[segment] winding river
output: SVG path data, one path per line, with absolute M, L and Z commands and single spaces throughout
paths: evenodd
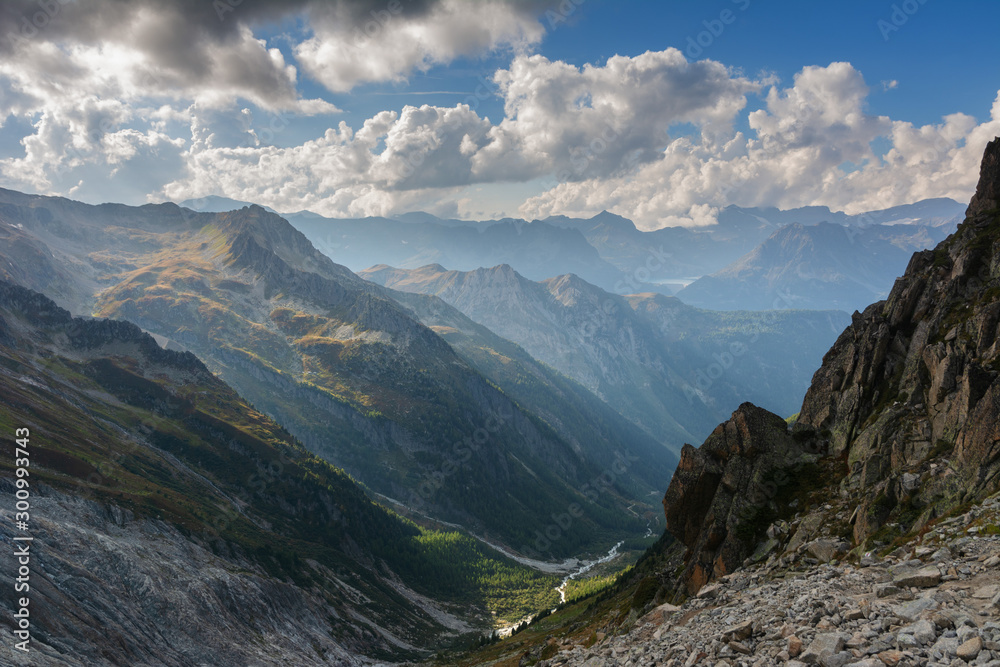
M 561 584 L 557 589 L 560 595 L 560 604 L 566 603 L 565 589 L 569 581 L 589 572 L 594 567 L 600 564 L 606 563 L 618 556 L 618 550 L 625 541 L 620 541 L 610 549 L 607 555 L 597 560 L 583 562 L 578 569 L 564 577 Z

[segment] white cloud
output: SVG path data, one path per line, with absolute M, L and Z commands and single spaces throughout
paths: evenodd
M 770 88 L 765 108 L 749 113 L 748 120 L 755 137 L 736 132 L 726 137 L 706 135 L 676 139 L 666 149 L 662 160 L 641 166 L 629 175 L 561 183 L 526 201 L 519 212 L 526 217 L 543 217 L 550 214 L 591 215 L 605 208 L 634 219 L 641 227 L 654 228 L 670 225 L 699 225 L 714 221 L 705 208 L 730 205 L 792 207 L 817 204 L 856 213 L 943 195 L 963 201 L 970 197 L 978 177 L 978 166 L 985 144 L 1000 132 L 1000 93 L 992 109 L 990 119 L 978 125 L 972 117 L 962 114 L 949 115 L 940 124 L 921 127 L 864 112 L 868 90 L 860 73 L 847 63 L 834 63 L 827 67 L 803 68 L 789 89 Z M 893 146 L 882 158 L 873 153 L 870 142 L 879 137 L 887 137 Z
M 589 65 L 579 68 L 539 56 L 515 58 L 509 69 L 498 72 L 495 78 L 505 98 L 505 119 L 490 132 L 490 142 L 474 159 L 476 173 L 482 179 L 515 179 L 547 172 L 559 173 L 561 179 L 576 180 L 613 174 L 636 163 L 658 160 L 669 140 L 668 129 L 678 123 L 692 123 L 705 132 L 717 132 L 727 127 L 736 113 L 746 105 L 746 94 L 759 89 L 761 84 L 731 74 L 723 65 L 713 61 L 687 62 L 680 50 L 670 48 L 660 52 L 648 52 L 635 57 L 614 56 L 601 66 Z
M 255 151 L 201 150 L 202 144 L 192 147 L 190 173 L 165 187 L 164 194 L 175 199 L 201 196 L 214 187 L 231 197 L 257 200 L 279 209 L 302 208 L 302 203 L 346 213 L 360 209 L 380 214 L 400 208 L 434 188 L 456 188 L 477 182 L 520 181 L 559 171 L 578 179 L 622 173 L 638 163 L 659 160 L 670 140 L 668 129 L 676 123 L 694 123 L 707 134 L 722 133 L 746 102 L 746 94 L 761 85 L 734 75 L 716 62 L 688 63 L 677 49 L 629 58 L 616 56 L 603 65 L 579 68 L 538 57 L 515 56 L 509 69 L 498 72 L 495 78 L 505 99 L 506 118 L 495 127 L 464 104 L 451 108 L 406 106 L 400 114 L 378 114 L 354 137 L 346 126 L 320 140 L 297 147 Z M 277 181 L 287 182 L 280 196 L 270 184 Z
M 532 14 L 518 7 L 517 3 L 488 0 L 441 0 L 417 13 L 402 0 L 391 0 L 384 7 L 358 19 L 349 17 L 349 7 L 339 6 L 313 18 L 314 35 L 296 46 L 295 55 L 307 73 L 332 91 L 349 91 L 361 82 L 401 81 L 414 71 L 425 70 L 434 65 L 448 63 L 461 56 L 471 56 L 503 48 L 518 50 L 539 43 L 546 30 Z
M 530 218 L 552 214 L 589 215 L 608 208 L 646 227 L 711 224 L 720 208 L 729 204 L 791 206 L 822 204 L 854 212 L 939 196 L 968 199 L 984 144 L 1000 132 L 1000 94 L 985 123 L 963 114 L 948 115 L 938 124 L 922 126 L 866 112 L 869 89 L 860 73 L 847 62 L 803 69 L 787 87 L 748 77 L 712 60 L 688 62 L 676 48 L 578 66 L 521 52 L 539 43 L 546 30 L 526 3 L 461 0 L 411 0 L 397 13 L 385 13 L 386 3 L 261 2 L 221 21 L 190 18 L 206 8 L 200 0 L 123 4 L 115 0 L 95 0 L 88 14 L 70 2 L 45 34 L 15 46 L 0 43 L 0 126 L 12 115 L 34 128 L 22 141 L 23 154 L 0 160 L 0 175 L 9 187 L 107 200 L 178 199 L 219 194 L 290 210 L 308 208 L 330 215 L 382 215 L 416 208 L 440 211 L 477 211 L 476 184 L 551 183 L 523 203 L 519 213 Z M 504 117 L 494 124 L 466 105 L 408 107 L 377 113 L 356 130 L 343 123 L 312 140 L 285 148 L 272 145 L 291 115 L 331 115 L 339 110 L 324 99 L 302 99 L 299 69 L 333 90 L 348 90 L 362 82 L 396 80 L 433 65 L 507 48 L 514 55 L 493 79 L 504 102 Z M 254 17 L 284 15 L 293 10 L 312 16 L 313 33 L 290 37 L 295 61 L 253 34 Z M 352 26 L 365 28 L 370 6 L 379 18 L 358 46 Z M 748 96 L 762 94 L 763 108 L 747 112 Z M 872 152 L 876 139 L 890 143 L 884 156 Z M 93 7 L 107 14 L 99 31 Z

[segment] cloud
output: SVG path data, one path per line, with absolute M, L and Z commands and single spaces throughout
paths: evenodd
M 675 48 L 579 66 L 530 54 L 547 30 L 539 20 L 550 3 L 489 0 L 290 0 L 89 0 L 13 0 L 0 4 L 0 127 L 13 115 L 33 130 L 22 139 L 23 153 L 0 160 L 0 174 L 7 186 L 105 200 L 183 199 L 216 193 L 288 210 L 310 208 L 329 215 L 382 215 L 417 208 L 442 211 L 474 210 L 474 188 L 543 182 L 519 209 L 526 218 L 552 214 L 589 215 L 608 208 L 646 227 L 712 224 L 719 209 L 729 204 L 791 206 L 821 204 L 850 211 L 880 208 L 933 196 L 966 199 L 974 186 L 982 147 L 1000 131 L 1000 95 L 985 122 L 957 113 L 926 127 L 866 112 L 869 87 L 849 62 L 803 68 L 789 85 L 744 75 L 712 60 L 690 62 Z M 408 107 L 376 113 L 357 130 L 341 122 L 314 139 L 280 147 L 274 141 L 297 116 L 331 116 L 339 110 L 327 100 L 303 98 L 302 77 L 311 77 L 332 91 L 349 91 L 361 83 L 398 80 L 429 67 L 497 50 L 510 53 L 510 63 L 494 75 L 491 89 L 503 98 L 504 117 L 493 123 L 468 105 Z M 257 35 L 279 19 L 291 26 L 284 52 Z M 888 143 L 888 150 L 877 155 L 871 147 Z
M 509 69 L 497 72 L 495 79 L 505 99 L 505 119 L 489 133 L 489 143 L 475 155 L 474 166 L 478 178 L 485 180 L 509 180 L 553 172 L 564 181 L 609 176 L 636 165 L 661 159 L 663 149 L 669 142 L 668 130 L 676 124 L 692 123 L 705 132 L 716 132 L 728 127 L 735 114 L 747 104 L 746 93 L 758 90 L 762 84 L 731 74 L 722 64 L 707 60 L 689 63 L 680 51 L 673 48 L 658 52 L 647 52 L 635 57 L 614 56 L 601 66 L 587 64 L 580 68 L 539 56 L 515 58 Z
M 603 65 L 576 67 L 537 56 L 516 56 L 509 69 L 498 71 L 494 80 L 505 100 L 505 119 L 495 126 L 463 103 L 452 108 L 406 106 L 400 113 L 382 113 L 369 120 L 356 136 L 345 124 L 318 140 L 298 147 L 241 151 L 192 147 L 190 173 L 165 187 L 164 195 L 176 199 L 201 196 L 214 186 L 232 197 L 262 201 L 282 211 L 308 200 L 312 206 L 344 213 L 361 210 L 368 214 L 386 214 L 436 188 L 453 190 L 470 184 L 525 180 L 553 173 L 568 173 L 574 180 L 620 174 L 639 164 L 660 160 L 670 140 L 668 129 L 678 123 L 694 124 L 709 135 L 726 130 L 736 113 L 746 105 L 746 93 L 760 89 L 760 84 L 729 73 L 723 65 L 709 61 L 689 64 L 678 50 L 673 49 L 629 58 L 616 55 Z M 270 186 L 275 180 L 287 182 L 280 194 Z
M 792 207 L 808 205 L 824 205 L 854 213 L 935 197 L 969 198 L 978 177 L 977 167 L 986 143 L 1000 132 L 1000 93 L 987 121 L 978 124 L 972 117 L 961 113 L 948 116 L 939 124 L 916 127 L 907 122 L 865 113 L 868 90 L 860 73 L 848 63 L 833 63 L 828 67 L 804 67 L 789 88 L 770 87 L 765 98 L 765 107 L 748 114 L 747 121 L 753 133 L 711 134 L 677 138 L 666 147 L 661 160 L 641 166 L 628 175 L 558 183 L 522 204 L 519 212 L 526 217 L 542 217 L 553 214 L 591 215 L 605 208 L 631 218 L 644 228 L 678 225 L 697 226 L 714 222 L 713 210 L 727 205 Z M 888 139 L 892 146 L 883 156 L 876 155 L 870 145 L 879 136 Z
M 418 11 L 406 0 L 389 0 L 380 7 L 361 15 L 337 4 L 325 12 L 316 12 L 312 23 L 314 35 L 296 46 L 295 55 L 307 73 L 332 91 L 349 91 L 361 82 L 401 81 L 413 71 L 425 70 L 434 65 L 448 63 L 461 56 L 471 56 L 503 48 L 518 50 L 538 43 L 546 31 L 535 16 L 532 3 L 501 2 L 494 0 L 442 0 L 421 6 Z

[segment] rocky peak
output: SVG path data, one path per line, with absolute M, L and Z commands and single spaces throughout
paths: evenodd
M 845 457 L 850 469 L 843 487 L 858 503 L 853 532 L 858 545 L 889 539 L 896 533 L 914 530 L 962 503 L 996 491 L 1000 462 L 994 445 L 1000 413 L 1000 352 L 997 341 L 1000 334 L 1000 218 L 995 210 L 1000 192 L 1000 140 L 994 140 L 986 149 L 978 188 L 964 224 L 934 250 L 916 253 L 884 302 L 873 304 L 855 317 L 827 355 L 804 400 L 798 427 L 828 441 L 832 451 Z
M 976 192 L 971 201 L 966 213 L 966 217 L 972 217 L 986 211 L 1000 207 L 1000 138 L 996 138 L 988 144 L 981 164 L 980 177 Z
M 663 501 L 668 531 L 687 547 L 684 570 L 680 582 L 688 594 L 694 594 L 707 582 L 738 569 L 755 550 L 759 533 L 781 514 L 782 491 L 788 486 L 793 471 L 817 458 L 792 437 L 782 417 L 745 402 L 735 411 L 730 419 L 717 427 L 700 448 L 684 445 L 680 460 Z

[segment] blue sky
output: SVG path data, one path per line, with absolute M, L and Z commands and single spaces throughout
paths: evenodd
M 402 0 L 247 0 L 227 6 L 190 0 L 62 3 L 36 30 L 25 19 L 39 16 L 37 0 L 14 0 L 0 11 L 0 186 L 95 201 L 145 202 L 222 195 L 290 211 L 308 208 L 333 216 L 391 215 L 417 209 L 458 217 L 589 215 L 608 208 L 646 227 L 711 224 L 719 208 L 728 204 L 791 206 L 821 204 L 854 212 L 939 196 L 968 199 L 984 144 L 1000 131 L 1000 52 L 995 35 L 1000 3 L 940 1 L 803 3 L 724 0 L 681 2 Z

